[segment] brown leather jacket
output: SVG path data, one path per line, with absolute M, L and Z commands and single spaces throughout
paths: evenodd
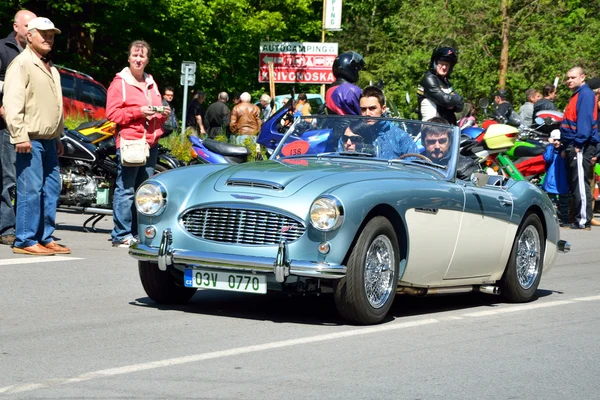
M 260 110 L 256 105 L 246 102 L 242 102 L 233 107 L 231 112 L 230 123 L 229 125 L 232 133 L 239 135 L 254 135 L 259 132 L 262 122 L 260 118 Z

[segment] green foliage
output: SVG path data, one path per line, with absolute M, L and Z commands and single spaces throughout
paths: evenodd
M 191 131 L 185 131 L 185 137 L 182 137 L 178 132 L 174 132 L 169 136 L 165 138 L 162 138 L 159 140 L 159 144 L 169 149 L 171 154 L 178 159 L 188 164 L 192 159 L 192 147 L 191 142 L 189 138 Z
M 127 47 L 131 41 L 142 38 L 154 48 L 148 69 L 162 88 L 168 85 L 176 87 L 175 108 L 181 111 L 180 63 L 185 60 L 197 61 L 196 86 L 207 93 L 207 103 L 213 102 L 219 91 L 248 91 L 255 97 L 268 90 L 268 85 L 257 82 L 259 41 L 320 41 L 323 0 L 10 0 L 0 2 L 0 16 L 6 35 L 10 30 L 10 22 L 18 8 L 28 8 L 40 15 L 51 18 L 63 33 L 56 38 L 54 59 L 57 63 L 86 72 L 108 86 L 117 72 L 127 65 Z M 501 1 L 475 0 L 470 1 L 426 0 L 343 0 L 343 31 L 327 33 L 327 41 L 339 43 L 340 52 L 352 49 L 364 54 L 367 65 L 358 83 L 363 87 L 382 78 L 386 83 L 386 94 L 404 116 L 415 116 L 417 86 L 427 68 L 433 48 L 448 39 L 454 40 L 460 52 L 460 60 L 451 77 L 456 90 L 475 104 L 480 97 L 489 97 L 499 84 L 499 63 L 501 48 Z M 524 101 L 524 91 L 531 87 L 540 89 L 558 74 L 562 76 L 575 64 L 583 65 L 591 77 L 600 73 L 597 51 L 600 47 L 600 2 L 585 0 L 511 0 L 509 4 L 510 24 L 509 63 L 506 87 L 516 108 Z M 559 87 L 558 107 L 563 107 L 571 94 L 562 83 Z M 296 92 L 318 92 L 319 85 L 296 85 Z M 291 85 L 277 84 L 277 94 L 290 93 Z M 410 104 L 405 101 L 406 93 L 410 94 Z
M 80 116 L 74 117 L 70 116 L 64 119 L 64 126 L 69 129 L 74 129 L 83 123 L 88 122 L 88 119 L 82 116 Z

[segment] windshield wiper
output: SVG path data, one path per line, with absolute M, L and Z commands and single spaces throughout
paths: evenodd
M 346 156 L 367 157 L 374 157 L 374 154 L 370 153 L 362 152 L 351 152 L 345 151 L 344 152 L 340 152 L 337 154 L 341 155 Z

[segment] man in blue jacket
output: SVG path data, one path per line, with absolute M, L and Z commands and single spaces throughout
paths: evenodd
M 585 82 L 586 76 L 581 67 L 575 67 L 567 72 L 567 85 L 573 94 L 565 110 L 563 120 L 560 127 L 562 145 L 565 150 L 569 184 L 574 200 L 575 222 L 568 227 L 572 229 L 590 229 L 593 216 L 592 203 L 592 196 L 590 184 L 592 178 L 591 163 L 596 151 L 596 146 L 599 142 L 597 119 L 598 113 L 595 95 Z

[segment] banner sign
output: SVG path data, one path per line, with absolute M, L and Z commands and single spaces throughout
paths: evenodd
M 278 83 L 311 83 L 318 84 L 331 83 L 335 81 L 332 71 L 332 65 L 338 53 L 338 43 L 312 43 L 290 42 L 261 42 L 259 54 L 259 82 L 269 82 L 269 63 L 273 62 L 274 80 Z
M 342 1 L 343 0 L 325 0 L 325 16 L 324 25 L 323 29 L 328 30 L 341 30 Z

